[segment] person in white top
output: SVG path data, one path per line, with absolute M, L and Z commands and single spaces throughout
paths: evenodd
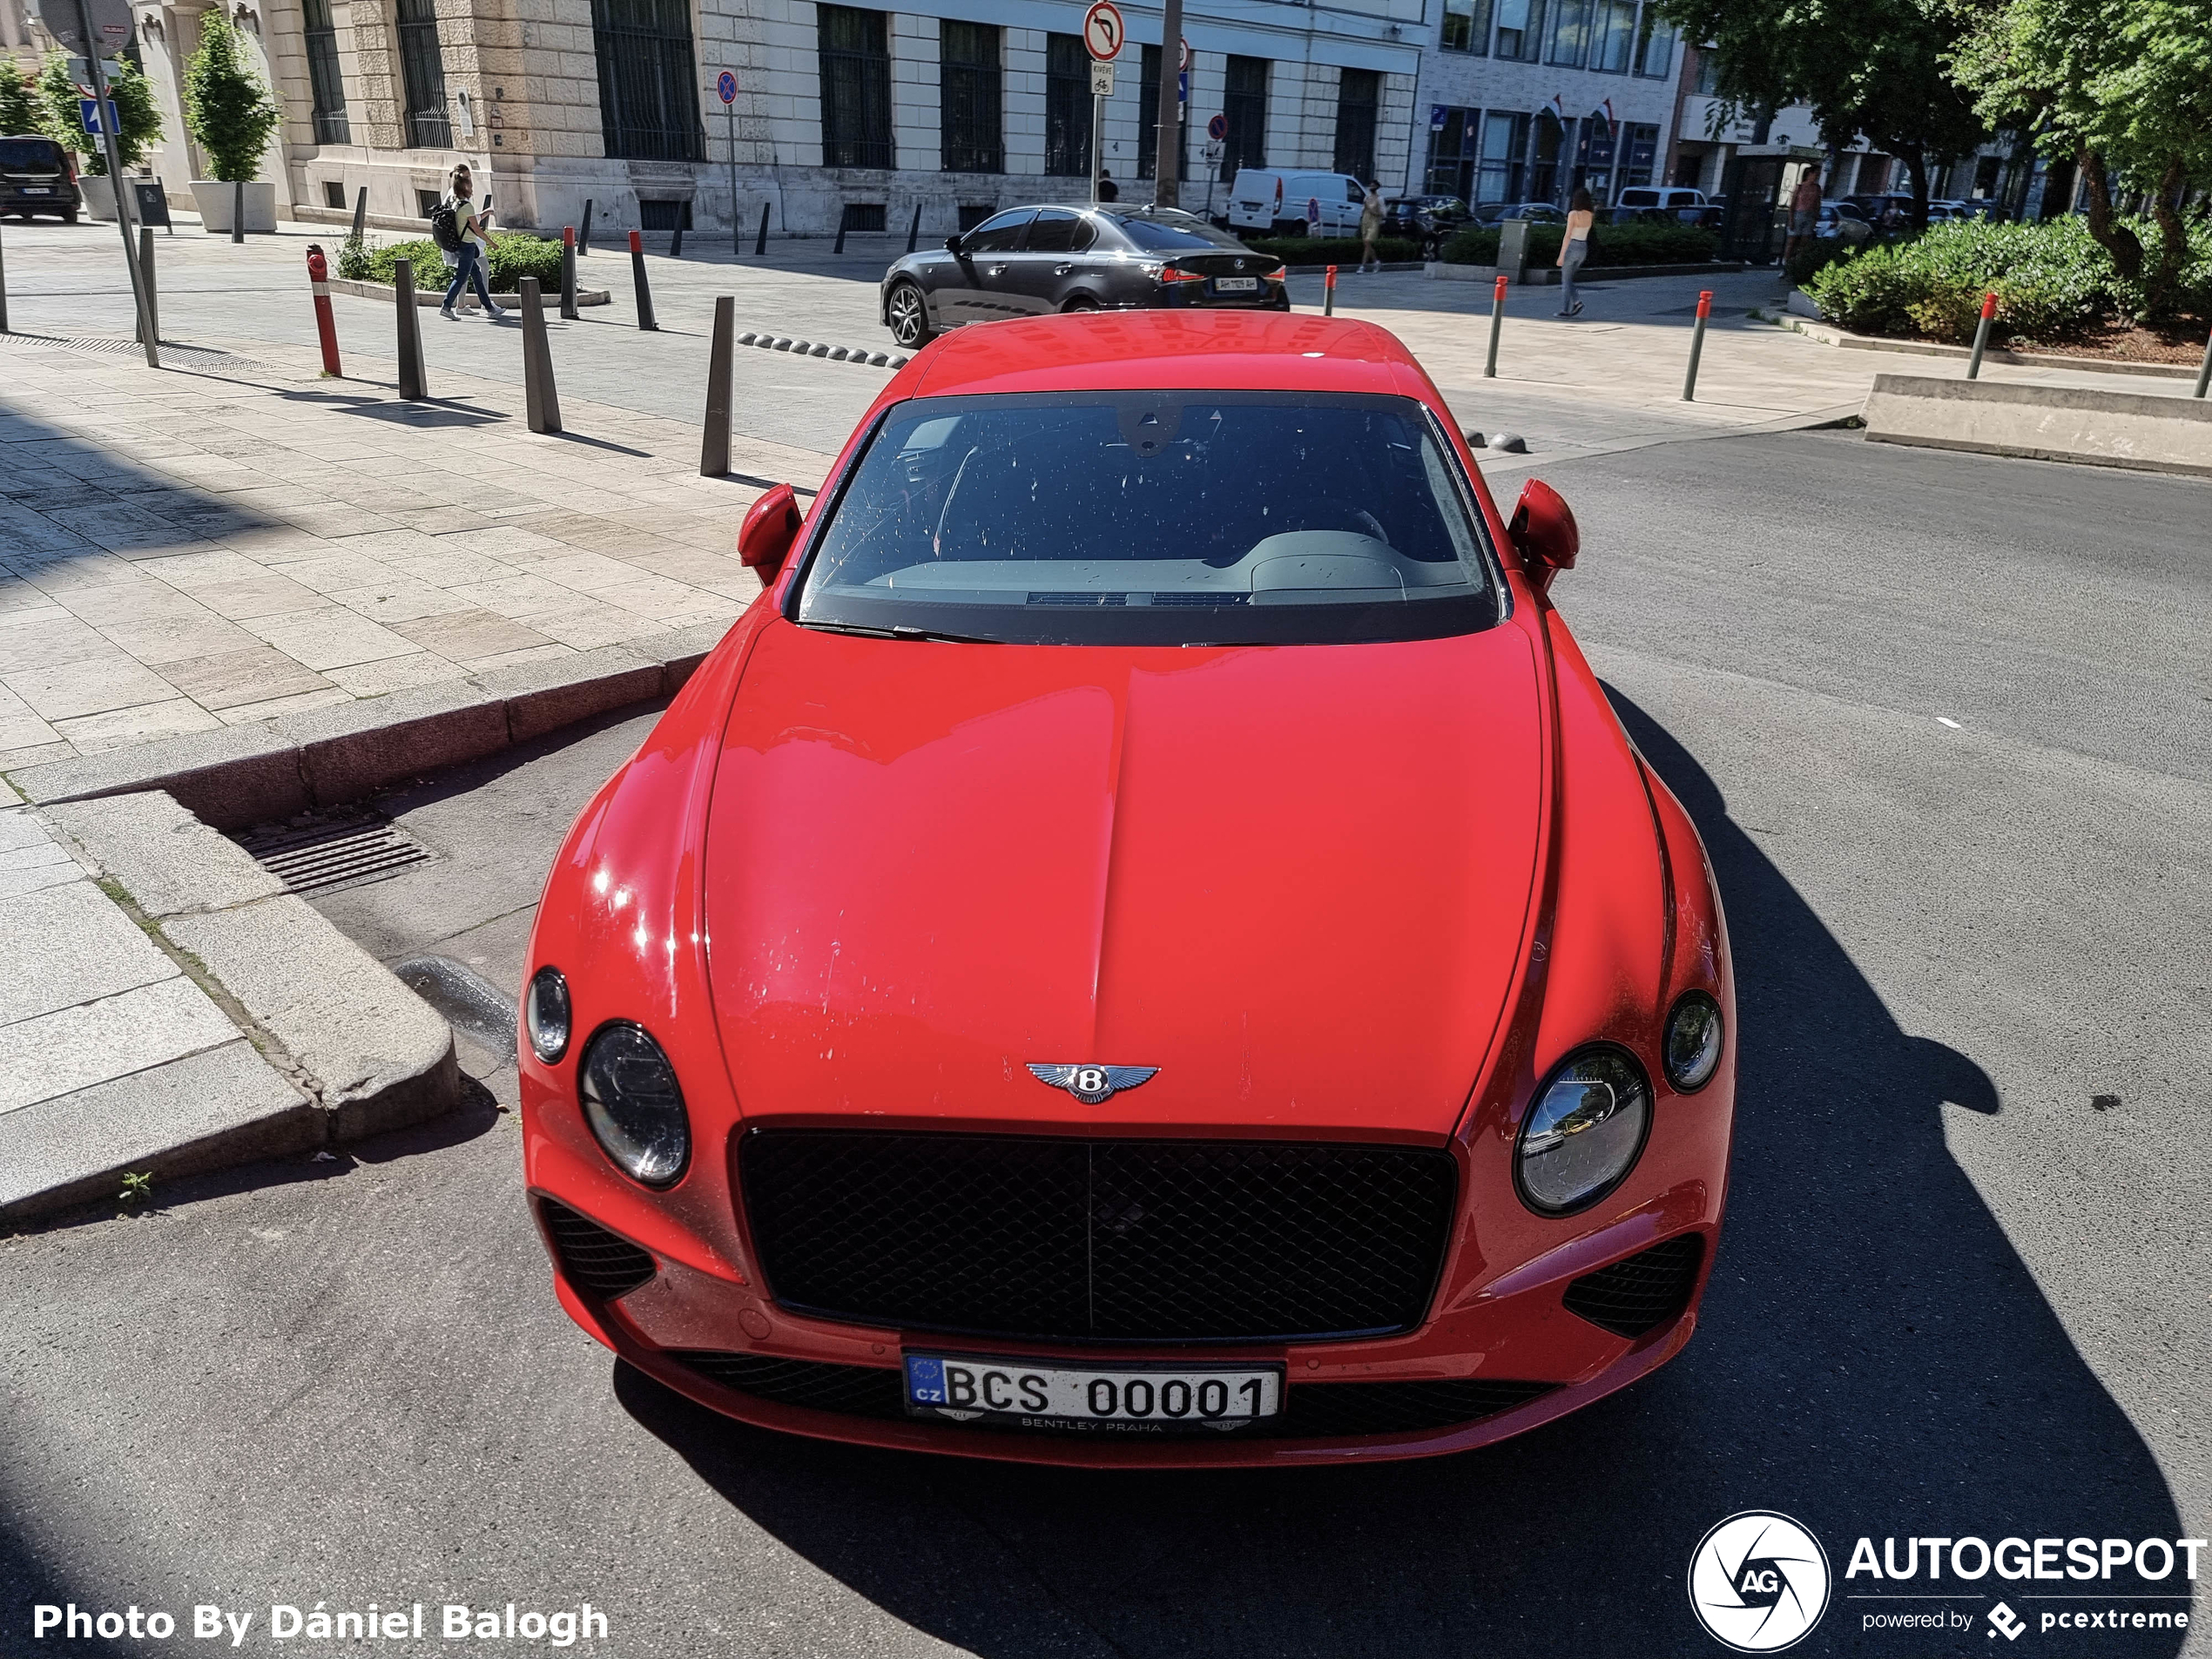
M 1575 290 L 1575 277 L 1587 258 L 1594 218 L 1594 202 L 1587 189 L 1578 187 L 1572 195 L 1564 237 L 1557 263 L 1562 273 L 1562 306 L 1557 315 L 1568 318 L 1580 314 L 1583 307 Z
M 487 319 L 496 320 L 504 315 L 503 310 L 491 300 L 486 275 L 489 247 L 488 221 L 494 216 L 491 208 L 476 209 L 473 205 L 473 181 L 470 169 L 465 165 L 455 166 L 450 177 L 450 193 L 444 203 L 452 212 L 460 242 L 455 249 L 441 249 L 453 274 L 440 312 L 447 320 L 457 320 L 455 305 L 472 280 Z

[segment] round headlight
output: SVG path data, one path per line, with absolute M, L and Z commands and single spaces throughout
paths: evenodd
M 533 976 L 526 988 L 523 1003 L 525 1033 L 531 1049 L 541 1062 L 550 1065 L 561 1060 L 569 1044 L 571 1028 L 570 999 L 565 980 L 558 969 L 550 965 L 540 968 Z
M 1663 1037 L 1662 1062 L 1669 1082 L 1677 1092 L 1690 1093 L 1703 1088 L 1710 1080 L 1719 1062 L 1723 1049 L 1723 1016 L 1716 1000 L 1703 991 L 1691 991 L 1678 1000 L 1669 1017 Z
M 1633 1166 L 1643 1145 L 1650 1118 L 1650 1093 L 1642 1069 L 1624 1050 L 1596 1046 L 1570 1056 L 1541 1089 L 1522 1126 L 1516 1158 L 1518 1184 L 1525 1201 L 1541 1212 L 1561 1215 L 1594 1203 L 1619 1183 Z
M 681 1176 L 689 1160 L 689 1123 L 678 1080 L 664 1055 L 650 1035 L 637 1025 L 619 1022 L 606 1026 L 592 1037 L 584 1053 L 579 1076 L 579 1091 L 585 1116 L 603 1150 L 616 1165 L 640 1183 L 651 1186 L 668 1186 Z

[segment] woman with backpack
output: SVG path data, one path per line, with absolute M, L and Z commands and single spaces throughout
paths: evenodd
M 446 320 L 457 320 L 455 306 L 471 280 L 488 319 L 496 320 L 506 314 L 490 298 L 486 274 L 489 238 L 486 222 L 494 215 L 489 207 L 478 211 L 473 206 L 473 179 L 470 169 L 465 165 L 455 166 L 450 177 L 451 193 L 440 203 L 431 217 L 433 236 L 453 274 L 440 312 Z

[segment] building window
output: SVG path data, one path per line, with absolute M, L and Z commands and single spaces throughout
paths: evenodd
M 403 123 L 408 148 L 449 148 L 451 137 L 435 4 L 435 0 L 397 0 L 396 18 L 405 106 Z
M 1381 91 L 1381 76 L 1379 71 L 1348 68 L 1340 71 L 1333 165 L 1337 172 L 1359 177 L 1363 182 L 1376 179 L 1375 144 Z
M 346 206 L 344 186 L 341 181 L 327 180 L 323 183 L 324 199 L 326 207 L 335 210 L 342 210 Z
M 314 128 L 318 143 L 342 144 L 350 143 L 350 130 L 337 46 L 336 30 L 327 0 L 304 0 L 304 32 L 311 87 Z
M 941 128 L 942 171 L 996 173 L 1003 171 L 1001 83 L 1001 32 L 998 27 L 948 19 L 941 24 Z
M 692 40 L 687 0 L 591 0 L 604 152 L 610 158 L 693 161 L 701 156 Z
M 1575 184 L 1588 190 L 1595 202 L 1607 205 L 1611 198 L 1613 167 L 1615 156 L 1616 130 L 1600 114 L 1595 113 L 1582 120 L 1575 158 Z
M 1160 69 L 1160 49 L 1156 45 L 1146 45 L 1141 51 L 1137 177 L 1145 179 L 1155 177 L 1157 160 L 1157 117 Z M 1174 147 L 1176 155 L 1188 158 L 1188 103 L 1178 103 L 1180 123 Z M 1178 179 L 1187 172 L 1187 164 L 1177 168 Z
M 1431 106 L 1429 157 L 1425 188 L 1427 192 L 1470 199 L 1480 118 L 1480 110 L 1453 106 Z
M 1580 67 L 1586 61 L 1594 0 L 1559 0 L 1554 13 L 1553 28 L 1548 61 L 1553 66 Z
M 1521 200 L 1532 117 L 1526 113 L 1492 113 L 1486 120 L 1474 200 L 1485 202 L 1511 202 Z
M 1533 63 L 1539 60 L 1548 0 L 1497 0 L 1496 56 L 1501 59 Z
M 1530 129 L 1530 156 L 1525 179 L 1525 201 L 1557 201 L 1559 160 L 1564 131 L 1561 123 L 1548 112 L 1541 112 L 1533 118 Z
M 1629 65 L 1635 33 L 1637 7 L 1635 0 L 1597 0 L 1595 26 L 1591 39 L 1588 68 L 1605 73 L 1627 73 Z
M 1658 126 L 1655 124 L 1634 124 L 1626 127 L 1622 153 L 1622 185 L 1624 188 L 1649 185 L 1653 183 L 1658 142 Z
M 1704 97 L 1716 96 L 1718 91 L 1719 63 L 1716 49 L 1710 45 L 1698 49 L 1692 90 L 1696 95 Z
M 1223 110 L 1228 130 L 1221 162 L 1220 179 L 1230 182 L 1239 167 L 1264 167 L 1269 61 L 1249 57 L 1230 56 L 1227 61 Z
M 825 166 L 835 168 L 889 168 L 894 165 L 887 17 L 884 12 L 822 3 L 817 7 Z
M 1089 56 L 1078 35 L 1053 33 L 1047 37 L 1047 120 L 1045 173 L 1062 177 L 1088 177 L 1090 171 L 1090 126 L 1092 103 L 1089 83 Z
M 1646 3 L 1637 38 L 1633 72 L 1640 77 L 1663 80 L 1668 76 L 1671 64 L 1675 37 L 1672 27 L 1658 17 L 1654 4 Z
M 1492 4 L 1492 0 L 1446 0 L 1440 43 L 1442 50 L 1483 55 L 1488 52 Z

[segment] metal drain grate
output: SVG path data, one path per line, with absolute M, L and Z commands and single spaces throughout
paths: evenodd
M 244 832 L 233 838 L 263 866 L 284 881 L 287 891 L 297 894 L 323 893 L 384 880 L 410 867 L 434 860 L 433 853 L 395 824 L 374 813 L 355 813 Z
M 178 368 L 269 372 L 269 365 L 222 348 L 192 346 L 164 341 L 159 349 L 164 364 Z M 142 348 L 135 339 L 113 337 L 56 336 L 10 334 L 0 336 L 0 343 L 42 347 L 103 355 L 136 355 Z

